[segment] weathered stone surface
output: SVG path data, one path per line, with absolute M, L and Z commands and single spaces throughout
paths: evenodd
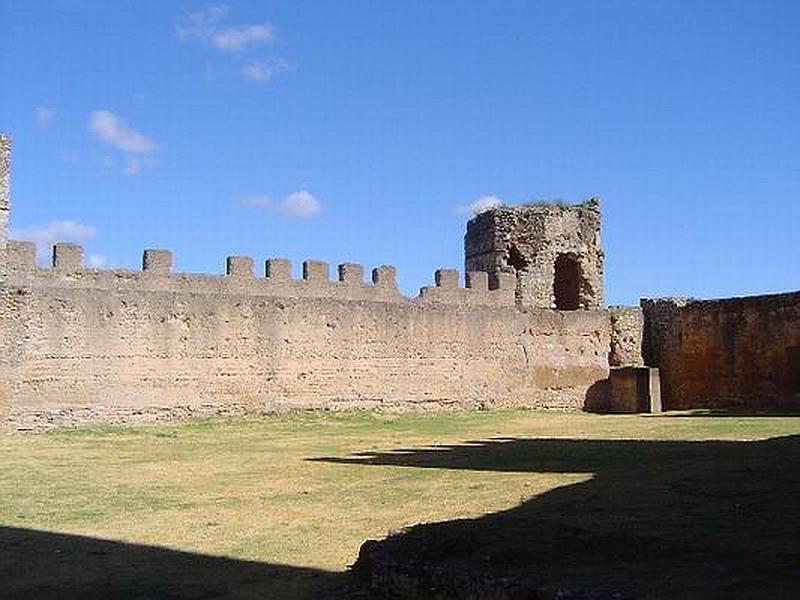
M 171 272 L 172 264 L 172 252 L 165 250 L 147 249 L 143 251 L 142 265 L 142 269 L 149 274 L 154 275 L 166 275 Z
M 612 366 L 640 366 L 644 364 L 642 351 L 644 320 L 641 308 L 616 306 L 608 308 L 611 325 L 611 345 L 608 363 Z
M 392 544 L 385 541 L 369 540 L 360 547 L 358 559 L 352 568 L 352 573 L 361 583 L 363 591 L 381 597 L 403 600 L 624 600 L 625 596 L 619 592 L 581 587 L 570 588 L 562 586 L 548 587 L 535 583 L 532 578 L 522 575 L 509 575 L 501 576 L 472 569 L 460 569 L 417 561 L 406 555 L 396 555 Z
M 10 203 L 11 199 L 10 192 L 11 162 L 11 139 L 7 136 L 0 133 L 0 254 L 4 249 L 7 236 L 7 226 L 10 208 Z
M 705 301 L 667 298 L 641 301 L 645 319 L 645 363 L 660 368 L 664 409 L 674 409 L 732 407 L 800 407 L 800 293 L 770 295 Z
M 146 418 L 153 414 L 208 412 L 207 406 L 244 408 L 251 412 L 309 408 L 415 410 L 466 408 L 488 405 L 582 407 L 587 388 L 608 374 L 609 321 L 604 311 L 559 312 L 543 310 L 520 311 L 512 304 L 468 304 L 461 294 L 490 299 L 503 292 L 443 288 L 449 295 L 432 302 L 422 298 L 410 300 L 380 285 L 342 286 L 339 282 L 271 281 L 267 278 L 238 278 L 175 274 L 154 278 L 135 271 L 81 269 L 74 271 L 43 269 L 16 274 L 0 294 L 0 361 L 3 387 L 13 400 L 7 420 L 28 426 Z
M 600 237 L 600 206 L 597 198 L 578 205 L 547 203 L 496 207 L 478 215 L 469 221 L 465 238 L 465 266 L 467 271 L 501 272 L 515 274 L 517 302 L 524 307 L 572 309 L 598 309 L 603 304 L 603 269 L 604 257 Z

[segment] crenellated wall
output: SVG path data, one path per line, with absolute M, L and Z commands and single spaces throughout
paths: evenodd
M 800 407 L 800 292 L 705 301 L 670 298 L 641 301 L 645 319 L 644 342 L 646 364 L 660 367 L 663 405 L 667 409 L 743 407 L 761 409 L 768 407 Z
M 294 280 L 287 259 L 269 259 L 258 276 L 250 257 L 228 257 L 224 275 L 173 273 L 170 252 L 145 250 L 142 271 L 83 268 L 81 247 L 69 244 L 55 244 L 51 268 L 37 268 L 32 243 L 10 241 L 6 250 L 6 275 L 0 293 L 0 404 L 5 422 L 22 429 L 91 422 L 114 422 L 303 408 L 379 408 L 393 410 L 492 406 L 582 407 L 589 387 L 608 376 L 609 318 L 605 311 L 558 311 L 515 307 L 515 276 L 503 274 L 468 273 L 461 288 L 458 271 L 441 269 L 434 274 L 435 286 L 423 288 L 417 298 L 409 299 L 398 293 L 393 266 L 376 267 L 368 284 L 361 264 L 339 264 L 336 280 L 331 280 L 326 262 L 305 261 L 302 279 Z

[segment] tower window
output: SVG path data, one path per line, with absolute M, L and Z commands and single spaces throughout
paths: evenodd
M 560 310 L 575 310 L 579 308 L 579 291 L 580 269 L 578 262 L 574 257 L 565 254 L 561 254 L 556 257 L 555 265 L 554 284 L 553 284 L 556 308 Z

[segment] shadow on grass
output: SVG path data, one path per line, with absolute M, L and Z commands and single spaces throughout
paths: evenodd
M 382 556 L 391 556 L 404 568 L 434 568 L 444 572 L 486 573 L 491 576 L 523 575 L 538 586 L 577 586 L 616 590 L 634 597 L 669 598 L 800 598 L 800 435 L 753 442 L 688 442 L 608 440 L 497 438 L 447 446 L 358 454 L 350 457 L 309 459 L 345 464 L 535 473 L 592 473 L 590 481 L 561 487 L 528 499 L 515 508 L 477 518 L 418 525 L 371 547 Z
M 163 548 L 22 528 L 0 527 L 0 598 L 17 600 L 64 599 L 98 600 L 103 599 L 123 600 L 278 599 L 312 598 L 341 583 L 344 574 L 291 566 L 277 565 L 190 553 Z
M 734 417 L 738 418 L 747 417 L 800 417 L 800 407 L 766 408 L 760 409 L 752 408 L 700 409 L 664 413 L 658 416 L 667 417 Z

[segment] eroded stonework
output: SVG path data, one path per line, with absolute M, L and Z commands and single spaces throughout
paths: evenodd
M 173 272 L 172 254 L 168 250 L 145 249 L 140 270 L 88 268 L 80 245 L 56 242 L 49 267 L 37 266 L 35 243 L 5 239 L 9 204 L 10 141 L 0 135 L 0 425 L 26 430 L 92 423 L 117 423 L 305 409 L 443 410 L 493 406 L 641 410 L 640 386 L 619 373 L 613 386 L 609 369 L 657 367 L 664 372 L 662 392 L 665 408 L 759 404 L 798 406 L 800 400 L 800 294 L 698 303 L 669 301 L 643 302 L 643 308 L 603 307 L 603 253 L 600 240 L 600 206 L 594 199 L 580 205 L 542 204 L 495 208 L 470 220 L 465 240 L 465 286 L 455 269 L 437 269 L 433 282 L 412 299 L 399 293 L 394 266 L 377 266 L 368 281 L 362 264 L 341 263 L 332 279 L 329 264 L 316 260 L 304 261 L 301 279 L 293 279 L 290 261 L 272 257 L 260 266 L 249 256 L 227 256 L 222 275 Z M 652 400 L 657 374 L 648 369 Z
M 479 214 L 469 221 L 465 238 L 465 266 L 467 271 L 485 271 L 491 273 L 509 273 L 515 275 L 517 283 L 516 297 L 519 305 L 525 307 L 571 310 L 601 308 L 603 301 L 603 270 L 604 254 L 601 246 L 600 231 L 601 216 L 599 199 L 594 198 L 582 204 L 540 203 L 517 206 L 500 206 Z

